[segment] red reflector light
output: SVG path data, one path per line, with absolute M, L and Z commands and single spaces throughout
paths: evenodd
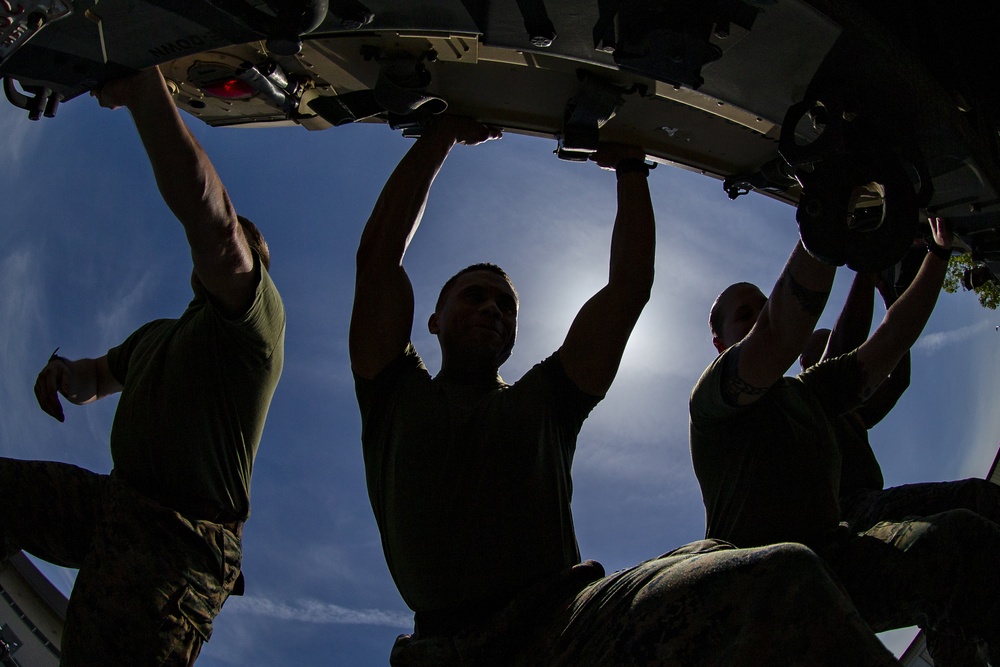
M 232 100 L 245 99 L 253 96 L 257 92 L 250 85 L 239 79 L 231 78 L 221 81 L 206 85 L 202 89 L 205 94 L 216 98 Z

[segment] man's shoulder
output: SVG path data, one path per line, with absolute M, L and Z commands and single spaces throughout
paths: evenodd
M 831 415 L 837 415 L 858 408 L 862 403 L 860 395 L 863 384 L 863 374 L 855 350 L 845 354 L 825 360 L 806 370 L 797 377 L 817 396 L 826 412 Z
M 571 419 L 579 418 L 581 423 L 600 402 L 604 396 L 596 396 L 583 391 L 567 376 L 558 350 L 533 366 L 516 382 L 512 385 L 505 387 L 504 391 L 517 393 L 525 404 L 537 403 Z
M 130 343 L 137 343 L 151 336 L 154 336 L 177 325 L 181 318 L 158 318 L 145 323 L 140 326 L 127 336 L 125 340 L 115 347 L 118 348 L 126 346 Z
M 284 304 L 277 287 L 266 268 L 259 266 L 260 275 L 254 290 L 254 296 L 245 312 L 232 319 L 237 323 L 254 321 L 260 313 L 268 313 L 267 319 L 284 321 Z
M 255 288 L 253 299 L 241 312 L 233 314 L 227 313 L 209 296 L 196 294 L 178 320 L 183 324 L 181 334 L 202 335 L 194 332 L 214 332 L 210 335 L 241 342 L 240 346 L 248 349 L 256 357 L 262 349 L 268 358 L 274 351 L 282 349 L 286 323 L 286 317 L 283 301 L 267 271 L 261 265 L 259 279 Z
M 725 364 L 732 353 L 733 348 L 729 348 L 714 358 L 698 378 L 689 396 L 689 409 L 692 420 L 701 417 L 707 417 L 721 411 L 727 413 L 736 408 L 727 404 L 722 395 L 722 376 Z
M 577 394 L 584 396 L 588 396 L 571 381 L 565 371 L 558 349 L 547 357 L 533 365 L 514 383 L 510 385 L 505 384 L 504 389 L 528 388 L 544 383 L 552 386 L 553 391 Z M 603 397 L 593 397 L 598 401 Z
M 419 377 L 430 381 L 431 377 L 423 361 L 417 352 L 412 342 L 408 342 L 404 349 L 373 377 L 365 378 L 353 373 L 357 393 L 379 387 L 388 387 L 399 383 L 408 377 Z
M 715 430 L 740 429 L 749 420 L 754 420 L 763 411 L 769 410 L 777 403 L 787 400 L 788 395 L 804 389 L 802 384 L 796 376 L 783 376 L 760 394 L 756 401 L 742 405 L 735 405 L 725 398 L 723 384 L 727 363 L 733 363 L 737 360 L 731 354 L 732 346 L 715 358 L 706 369 L 696 383 L 689 397 L 689 422 L 693 446 L 696 433 L 705 433 Z
M 857 358 L 856 349 L 838 356 L 825 359 L 795 376 L 797 380 L 814 390 L 820 391 L 825 387 L 831 386 L 854 385 L 859 381 L 860 367 Z

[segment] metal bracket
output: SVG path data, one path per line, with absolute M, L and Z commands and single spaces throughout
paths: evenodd
M 62 100 L 62 96 L 43 86 L 23 85 L 24 93 L 18 90 L 11 77 L 4 77 L 3 82 L 4 93 L 7 99 L 12 105 L 28 111 L 29 120 L 39 120 L 42 115 L 48 118 L 54 117 L 59 105 Z
M 756 172 L 729 177 L 725 179 L 723 185 L 724 189 L 731 200 L 755 190 L 761 190 L 781 194 L 797 182 L 792 167 L 780 156 L 761 166 Z
M 606 82 L 583 70 L 578 70 L 578 76 L 584 84 L 582 88 L 566 105 L 562 132 L 558 139 L 557 155 L 561 159 L 572 161 L 585 161 L 598 149 L 600 129 L 616 114 L 617 110 L 624 102 L 623 96 L 627 91 L 622 87 Z

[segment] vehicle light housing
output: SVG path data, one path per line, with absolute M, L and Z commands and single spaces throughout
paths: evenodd
M 247 99 L 255 95 L 257 92 L 253 87 L 246 82 L 237 78 L 229 78 L 213 83 L 204 85 L 202 88 L 204 94 L 217 98 L 227 100 L 240 100 Z

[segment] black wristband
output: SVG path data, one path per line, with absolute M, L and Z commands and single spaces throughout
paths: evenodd
M 933 254 L 940 259 L 948 261 L 952 253 L 951 249 L 946 249 L 939 245 L 932 239 L 926 239 L 926 243 L 928 252 Z
M 619 161 L 615 167 L 616 173 L 616 178 L 620 178 L 621 175 L 629 173 L 642 173 L 644 177 L 648 177 L 651 167 L 650 165 L 646 164 L 644 160 L 634 157 L 628 157 Z

